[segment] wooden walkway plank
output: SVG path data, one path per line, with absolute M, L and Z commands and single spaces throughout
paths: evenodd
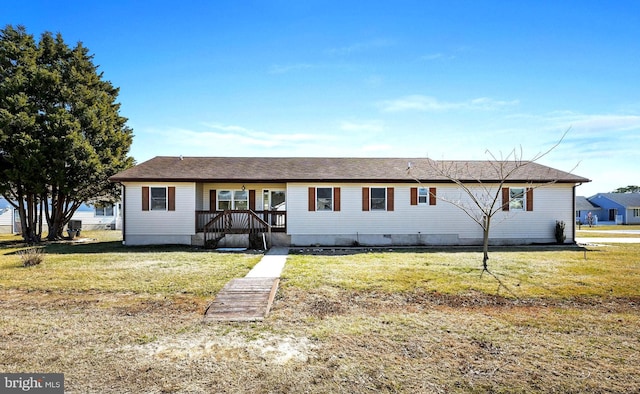
M 255 265 L 245 277 L 230 280 L 221 290 L 205 312 L 204 322 L 221 321 L 262 321 L 268 314 L 271 308 L 278 288 L 279 278 L 288 255 L 288 249 L 283 247 L 274 247 L 265 254 L 259 263 Z
M 225 285 L 207 309 L 204 319 L 206 321 L 261 321 L 268 315 L 279 284 L 279 278 L 260 278 L 246 277 L 244 278 L 234 279 Z

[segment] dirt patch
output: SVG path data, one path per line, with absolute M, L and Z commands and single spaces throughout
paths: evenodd
M 222 336 L 211 336 L 207 334 L 190 334 L 161 338 L 147 344 L 134 346 L 126 346 L 121 349 L 127 351 L 133 351 L 143 356 L 174 361 L 189 359 L 209 358 L 214 359 L 228 355 L 243 353 L 247 358 L 264 361 L 271 364 L 283 365 L 289 362 L 307 362 L 312 355 L 316 346 L 310 342 L 309 338 L 271 334 L 262 334 L 255 338 L 247 338 L 234 333 L 230 333 Z

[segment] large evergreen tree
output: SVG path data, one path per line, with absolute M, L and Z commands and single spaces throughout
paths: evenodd
M 23 237 L 30 242 L 38 242 L 41 238 L 43 220 L 47 222 L 49 239 L 61 238 L 64 227 L 81 204 L 90 201 L 112 201 L 117 195 L 117 190 L 108 177 L 134 164 L 128 153 L 132 140 L 132 130 L 126 126 L 126 118 L 119 115 L 118 90 L 108 81 L 104 80 L 87 49 L 80 43 L 71 49 L 59 34 L 44 33 L 38 43 L 21 27 L 7 26 L 0 34 L 0 191 L 9 201 L 13 201 L 20 214 Z

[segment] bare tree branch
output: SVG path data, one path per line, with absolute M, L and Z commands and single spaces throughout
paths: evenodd
M 489 148 L 485 152 L 490 158 L 487 163 L 491 173 L 485 173 L 485 167 L 480 166 L 471 169 L 468 162 L 444 161 L 427 160 L 429 170 L 437 176 L 455 184 L 466 198 L 453 199 L 441 194 L 431 196 L 455 206 L 463 212 L 483 229 L 483 271 L 489 272 L 487 262 L 488 258 L 489 234 L 493 217 L 514 201 L 510 194 L 508 200 L 499 202 L 502 198 L 502 191 L 506 184 L 513 179 L 515 174 L 521 173 L 524 167 L 536 162 L 549 154 L 561 144 L 571 128 L 568 128 L 557 142 L 548 149 L 535 155 L 529 160 L 523 160 L 524 155 L 522 147 L 511 150 L 505 157 L 501 152 L 498 158 Z M 544 182 L 531 180 L 527 182 L 525 190 L 538 188 L 555 184 L 555 180 Z M 407 172 L 417 183 L 422 184 L 419 178 L 411 174 L 412 166 L 408 166 Z M 507 220 L 510 216 L 507 214 L 502 220 Z

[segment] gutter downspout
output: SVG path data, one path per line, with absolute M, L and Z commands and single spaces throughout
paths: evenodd
M 572 230 L 573 236 L 573 244 L 576 244 L 576 220 L 575 216 L 576 208 L 576 188 L 582 184 L 582 183 L 575 185 L 574 183 L 573 190 L 573 200 L 572 205 L 573 209 L 572 218 L 572 224 L 573 232 Z
M 121 185 L 122 189 L 121 193 L 122 197 L 122 207 L 121 211 L 122 217 L 122 238 L 123 236 L 122 244 L 126 246 L 126 188 L 124 184 Z

